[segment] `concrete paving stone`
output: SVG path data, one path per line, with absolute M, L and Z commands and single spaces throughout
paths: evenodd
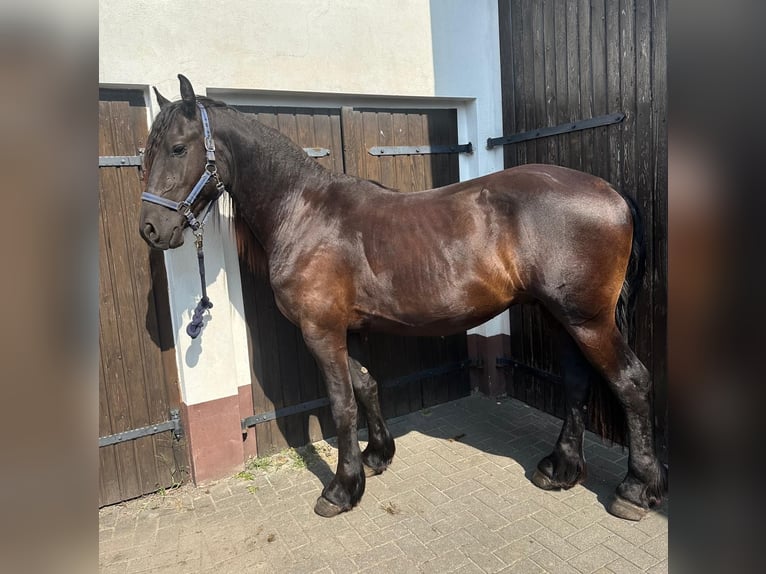
M 584 551 L 602 543 L 613 535 L 610 531 L 606 529 L 598 523 L 595 523 L 573 534 L 566 538 L 567 542 L 579 549 Z
M 590 573 L 606 566 L 620 557 L 609 549 L 601 545 L 597 545 L 569 560 L 569 564 L 578 570 L 583 573 Z
M 470 535 L 468 531 L 462 528 L 459 528 L 427 543 L 426 547 L 436 555 L 438 556 L 448 552 L 454 549 L 469 545 L 477 545 L 476 539 Z
M 664 512 L 654 511 L 647 514 L 641 521 L 637 523 L 637 528 L 638 528 L 652 538 L 653 538 L 659 535 L 665 535 L 667 538 L 667 516 Z
M 604 541 L 603 545 L 609 548 L 641 570 L 646 570 L 658 562 L 657 557 L 647 552 L 639 547 L 634 543 L 630 542 L 619 536 L 614 535 Z
M 545 574 L 545 571 L 540 566 L 530 559 L 526 558 L 523 558 L 516 562 L 509 568 L 504 569 L 502 572 L 507 572 L 517 574 Z
M 499 558 L 480 545 L 474 544 L 466 544 L 459 549 L 470 559 L 471 563 L 477 566 L 481 571 L 489 573 L 499 572 L 506 565 Z
M 620 556 L 619 558 L 609 563 L 606 568 L 615 574 L 643 574 L 646 570 L 637 566 L 630 561 Z
M 406 557 L 396 557 L 378 564 L 372 565 L 359 571 L 360 573 L 376 574 L 383 572 L 394 574 L 417 574 L 419 571 L 418 565 L 413 561 Z
M 591 504 L 591 505 L 579 508 L 564 516 L 564 520 L 571 524 L 578 529 L 584 529 L 594 524 L 599 524 L 607 512 L 603 505 L 597 501 Z
M 581 549 L 577 548 L 562 537 L 558 535 L 546 528 L 542 528 L 529 535 L 534 539 L 561 559 L 565 561 L 580 553 Z
M 395 558 L 403 558 L 404 555 L 401 549 L 393 542 L 386 542 L 388 543 L 373 547 L 363 552 L 352 555 L 351 558 L 355 565 L 357 570 Z
M 553 513 L 547 508 L 544 508 L 534 514 L 535 519 L 543 525 L 545 529 L 563 538 L 565 538 L 575 533 L 578 529 L 569 522 L 563 519 L 560 515 Z
M 104 566 L 99 566 L 99 574 L 126 574 L 127 570 L 127 562 L 120 562 L 116 563 L 112 563 Z
M 448 572 L 459 571 L 461 567 L 470 563 L 469 558 L 462 552 L 458 549 L 453 549 L 440 555 L 433 559 L 419 565 L 420 571 L 424 573 L 442 574 Z
M 540 543 L 528 536 L 514 540 L 501 548 L 494 551 L 493 554 L 507 565 L 512 565 L 523 558 L 530 556 L 544 548 Z
M 660 534 L 641 545 L 641 549 L 653 556 L 659 559 L 663 558 L 667 556 L 668 546 L 668 535 L 666 530 L 665 532 Z
M 400 549 L 404 555 L 408 557 L 416 563 L 423 563 L 436 557 L 436 554 L 429 548 L 414 536 L 405 536 L 396 540 L 395 543 Z
M 502 516 L 481 502 L 476 501 L 471 506 L 469 510 L 479 523 L 491 531 L 496 532 L 509 525 L 508 519 Z
M 490 530 L 486 525 L 481 522 L 478 522 L 468 527 L 470 533 L 476 540 L 478 545 L 487 551 L 491 552 L 506 545 L 509 541 L 500 536 L 497 532 Z
M 127 565 L 126 572 L 131 574 L 144 572 L 154 568 L 163 567 L 161 568 L 177 565 L 179 560 L 176 550 L 157 552 L 147 552 L 146 554 L 138 555 L 134 558 L 128 560 Z
M 573 567 L 569 565 L 557 555 L 546 548 L 544 548 L 528 557 L 547 573 L 554 574 L 580 574 L 580 572 Z
M 443 494 L 452 500 L 456 500 L 465 496 L 470 495 L 478 490 L 482 489 L 482 485 L 472 478 L 464 478 L 458 482 L 453 486 L 443 491 Z
M 438 506 L 450 500 L 450 498 L 433 485 L 428 483 L 419 486 L 415 489 L 418 494 L 434 506 Z
M 666 558 L 661 561 L 655 565 L 646 572 L 649 574 L 668 574 L 668 559 Z

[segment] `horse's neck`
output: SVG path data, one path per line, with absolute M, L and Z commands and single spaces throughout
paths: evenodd
M 302 189 L 306 187 L 308 180 L 314 186 L 320 185 L 329 180 L 329 173 L 311 161 L 307 161 L 303 151 L 289 141 L 286 137 L 272 131 L 256 121 L 252 120 L 244 124 L 231 139 L 234 168 L 234 183 L 230 191 L 240 213 L 248 224 L 267 254 L 274 249 L 279 230 L 289 218 Z

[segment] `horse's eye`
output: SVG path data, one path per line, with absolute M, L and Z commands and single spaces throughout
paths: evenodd
M 176 156 L 183 156 L 186 152 L 186 146 L 182 145 L 175 145 L 172 150 L 173 155 Z

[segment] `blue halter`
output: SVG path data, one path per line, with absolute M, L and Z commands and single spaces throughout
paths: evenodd
M 187 334 L 193 339 L 200 334 L 203 324 L 202 316 L 204 311 L 214 306 L 207 296 L 204 264 L 203 243 L 203 233 L 204 225 L 215 203 L 225 190 L 225 186 L 218 176 L 215 160 L 215 145 L 210 127 L 208 115 L 205 108 L 201 103 L 197 102 L 197 106 L 200 110 L 204 133 L 204 141 L 206 152 L 206 164 L 202 175 L 187 197 L 183 201 L 178 202 L 147 192 L 142 193 L 141 200 L 160 205 L 181 213 L 186 219 L 195 237 L 195 245 L 197 249 L 198 264 L 202 291 L 202 297 L 194 310 L 192 320 L 186 329 Z M 212 176 L 216 182 L 217 195 L 210 201 L 202 221 L 197 220 L 192 211 L 191 206 Z

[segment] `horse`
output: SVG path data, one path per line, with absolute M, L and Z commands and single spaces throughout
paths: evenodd
M 524 165 L 431 190 L 403 194 L 371 181 L 325 170 L 288 138 L 222 102 L 196 95 L 189 80 L 179 73 L 181 99 L 172 103 L 155 90 L 160 110 L 149 132 L 144 159 L 145 188 L 139 223 L 140 234 L 152 248 L 164 250 L 182 246 L 185 227 L 197 228 L 203 213 L 225 188 L 232 200 L 237 246 L 265 267 L 279 310 L 299 328 L 323 375 L 337 432 L 338 460 L 335 474 L 319 496 L 313 510 L 322 517 L 333 517 L 358 505 L 364 492 L 366 478 L 384 472 L 395 455 L 395 442 L 382 418 L 375 379 L 348 351 L 348 332 L 376 331 L 402 335 L 444 336 L 476 327 L 521 301 L 543 304 L 574 341 L 584 364 L 593 366 L 622 407 L 627 431 L 628 469 L 606 510 L 627 520 L 639 520 L 662 501 L 667 488 L 667 471 L 655 454 L 650 374 L 627 343 L 618 325 L 633 308 L 643 268 L 642 224 L 634 202 L 596 176 L 554 165 Z M 583 451 L 584 421 L 590 381 L 582 369 L 565 378 L 565 419 L 553 452 L 539 461 L 531 481 L 542 489 L 568 489 L 586 479 Z M 368 444 L 362 453 L 357 438 L 358 406 L 368 419 Z

